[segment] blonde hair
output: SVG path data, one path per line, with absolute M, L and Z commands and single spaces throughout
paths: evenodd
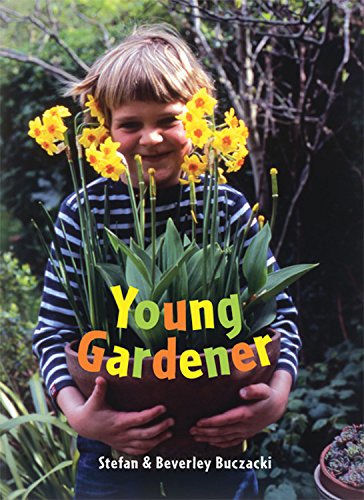
M 105 116 L 106 125 L 110 125 L 111 110 L 127 102 L 138 100 L 166 103 L 178 100 L 186 102 L 201 88 L 205 86 L 209 93 L 214 94 L 214 88 L 211 78 L 202 67 L 186 43 L 174 28 L 166 24 L 142 26 L 136 29 L 116 47 L 108 51 L 95 62 L 84 79 L 76 84 L 71 84 L 67 94 L 78 97 L 82 107 L 87 99 L 87 94 L 92 94 L 99 104 Z

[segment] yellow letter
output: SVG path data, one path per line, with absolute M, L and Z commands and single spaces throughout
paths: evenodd
M 267 366 L 271 364 L 271 363 L 267 354 L 265 346 L 272 341 L 272 340 L 268 334 L 267 333 L 264 337 L 260 336 L 261 337 L 255 337 L 254 340 L 259 358 L 260 360 L 261 366 Z
M 103 357 L 105 349 L 95 346 L 92 347 L 92 354 L 94 357 L 92 364 L 87 358 L 88 350 L 90 344 L 93 340 L 97 339 L 101 339 L 105 340 L 107 337 L 107 333 L 104 331 L 91 331 L 87 333 L 82 337 L 79 345 L 78 354 L 78 360 L 81 367 L 85 370 L 91 372 L 96 372 L 100 371 Z
M 106 369 L 110 375 L 117 375 L 121 378 L 122 377 L 127 376 L 128 367 L 129 359 L 129 354 L 128 350 L 119 346 L 115 345 L 112 351 L 121 355 L 117 357 L 112 357 L 107 361 L 106 365 Z M 124 357 L 126 358 L 124 361 Z
M 137 295 L 139 290 L 134 287 L 130 286 L 127 293 L 126 297 L 124 299 L 120 285 L 118 285 L 110 288 L 118 307 L 119 311 L 118 321 L 116 326 L 119 328 L 127 328 L 128 320 L 128 312 L 131 304 Z
M 191 349 L 183 351 L 180 357 L 180 370 L 182 374 L 187 378 L 192 379 L 200 378 L 203 374 L 202 370 L 200 369 L 192 371 L 191 372 L 190 367 L 196 367 L 202 365 L 201 358 L 199 354 L 196 350 Z
M 214 328 L 214 321 L 213 306 L 211 300 L 205 300 L 201 301 L 197 300 L 192 300 L 194 301 L 190 301 L 190 308 L 192 323 L 192 330 L 202 330 L 201 320 L 201 316 L 199 312 L 202 307 L 204 310 L 205 328 Z

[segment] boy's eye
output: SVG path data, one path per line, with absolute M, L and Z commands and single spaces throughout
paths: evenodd
M 177 118 L 175 116 L 171 116 L 169 117 L 163 118 L 159 123 L 163 126 L 168 126 L 173 125 L 178 122 Z
M 139 128 L 140 127 L 140 123 L 136 122 L 124 122 L 126 123 L 121 123 L 119 124 L 119 128 L 130 130 Z

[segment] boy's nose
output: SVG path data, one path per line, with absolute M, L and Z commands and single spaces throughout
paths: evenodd
M 139 142 L 140 145 L 155 145 L 160 143 L 163 142 L 163 137 L 161 133 L 158 129 L 147 129 L 142 132 Z

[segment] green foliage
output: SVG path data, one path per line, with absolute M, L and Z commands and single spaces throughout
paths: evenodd
M 155 264 L 151 263 L 150 253 L 152 252 L 153 242 L 145 249 L 133 241 L 130 247 L 109 230 L 105 231 L 115 252 L 119 265 L 99 263 L 97 267 L 108 287 L 120 285 L 125 292 L 131 286 L 138 288 L 139 293 L 130 311 L 133 328 L 145 346 L 155 352 L 166 347 L 167 337 L 163 331 L 163 303 L 181 300 L 210 300 L 216 309 L 221 300 L 236 294 L 239 298 L 242 329 L 233 335 L 224 335 L 224 331 L 218 324 L 208 335 L 195 332 L 174 332 L 181 350 L 188 348 L 201 349 L 209 345 L 225 345 L 230 346 L 239 341 L 244 341 L 258 331 L 271 324 L 276 315 L 275 296 L 301 276 L 317 265 L 290 266 L 277 272 L 267 269 L 267 255 L 271 233 L 268 224 L 252 238 L 245 253 L 243 242 L 246 235 L 244 231 L 234 239 L 234 245 L 227 244 L 223 247 L 218 235 L 214 241 L 199 245 L 180 234 L 170 218 L 165 231 L 158 240 Z M 135 306 L 146 299 L 156 302 L 162 310 L 158 323 L 152 328 L 145 330 L 135 323 Z M 206 215 L 203 220 L 203 232 L 210 233 L 211 221 Z M 246 283 L 242 282 L 242 277 L 238 270 L 241 260 Z M 178 285 L 185 281 L 186 294 L 182 294 Z M 236 274 L 235 279 L 228 279 L 232 274 Z M 188 326 L 192 322 L 188 313 Z M 191 268 L 199 270 L 199 272 L 191 272 Z M 203 272 L 205 262 L 209 263 Z M 133 223 L 137 226 L 136 216 Z M 216 181 L 214 190 L 218 186 Z
M 263 490 L 265 486 L 265 499 L 282 499 L 281 489 L 284 485 L 294 491 L 283 498 L 315 498 L 313 471 L 317 464 L 322 450 L 345 425 L 361 421 L 360 404 L 359 399 L 363 389 L 362 369 L 364 358 L 363 348 L 354 346 L 351 342 L 345 342 L 327 351 L 323 362 L 307 366 L 299 371 L 296 388 L 292 391 L 286 413 L 278 423 L 270 426 L 256 438 L 255 453 L 265 456 L 272 456 L 273 467 L 271 471 L 258 471 L 258 477 Z
M 24 405 L 18 395 L 0 381 L 0 403 L 1 407 L 0 424 L 0 458 L 3 464 L 0 486 L 1 498 L 36 498 L 43 499 L 47 498 L 68 499 L 73 498 L 73 488 L 75 476 L 75 467 L 78 457 L 75 451 L 75 432 L 67 425 L 63 416 L 57 418 L 48 411 L 46 398 L 38 374 L 34 374 L 29 383 L 35 413 L 30 412 Z
M 0 286 L 1 294 L 0 317 L 0 341 L 2 348 L 0 367 L 0 380 L 12 386 L 16 393 L 24 396 L 27 389 L 27 382 L 30 376 L 35 370 L 35 365 L 31 349 L 31 337 L 36 321 L 39 304 L 36 278 L 31 274 L 29 266 L 21 263 L 8 252 L 3 254 L 0 258 Z
M 50 64 L 64 69 L 77 76 L 84 74 L 84 69 L 73 60 L 68 51 L 64 47 L 70 48 L 84 63 L 89 65 L 107 48 L 117 43 L 135 24 L 146 23 L 157 20 L 170 20 L 168 11 L 161 3 L 150 0 L 139 0 L 131 2 L 124 0 L 63 0 L 56 2 L 35 2 L 31 0 L 23 1 L 15 1 L 4 0 L 3 5 L 7 18 L 11 20 L 3 31 L 2 45 L 27 54 L 33 54 Z M 4 68 L 2 78 L 8 79 L 17 72 L 19 65 L 12 65 Z M 57 39 L 62 40 L 62 45 L 57 43 Z

